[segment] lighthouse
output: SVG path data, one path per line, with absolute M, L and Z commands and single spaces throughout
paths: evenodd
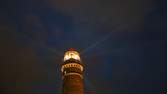
M 62 94 L 84 94 L 83 85 L 83 69 L 84 71 L 83 63 L 81 61 L 79 53 L 75 50 L 75 49 L 71 48 L 65 52 L 63 62 L 61 66 L 62 80 Z

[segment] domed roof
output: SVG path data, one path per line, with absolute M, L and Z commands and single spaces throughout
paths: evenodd
M 68 51 L 75 51 L 77 50 L 73 48 L 69 48 Z

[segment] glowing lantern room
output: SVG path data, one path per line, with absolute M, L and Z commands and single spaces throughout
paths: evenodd
M 80 55 L 79 54 L 75 49 L 71 48 L 69 50 L 65 52 L 64 57 L 64 61 L 66 61 L 70 59 L 74 59 L 80 61 Z

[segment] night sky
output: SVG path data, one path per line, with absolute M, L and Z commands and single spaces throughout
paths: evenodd
M 1 0 L 0 3 L 0 75 L 0 94 L 61 94 L 61 77 L 60 66 L 63 62 L 62 61 L 64 53 L 68 48 L 75 48 L 80 52 L 82 60 L 85 66 L 84 80 L 85 94 L 167 94 L 167 70 L 166 66 L 167 60 L 166 55 L 167 41 L 167 11 L 166 0 Z

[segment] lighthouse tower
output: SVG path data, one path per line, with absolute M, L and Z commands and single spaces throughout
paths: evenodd
M 63 91 L 62 89 L 62 94 L 82 94 L 84 93 L 83 88 L 83 64 L 81 62 L 80 56 L 78 52 L 75 49 L 71 48 L 69 50 L 65 52 L 64 57 L 63 63 L 61 67 L 62 77 L 63 84 L 62 87 Z

